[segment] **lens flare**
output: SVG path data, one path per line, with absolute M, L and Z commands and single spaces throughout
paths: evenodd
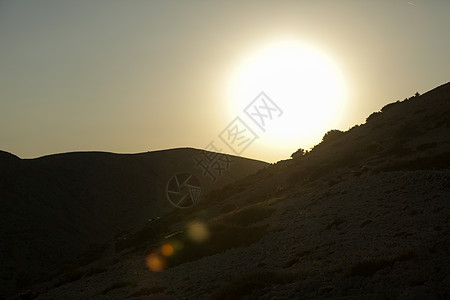
M 168 257 L 172 255 L 173 255 L 174 251 L 174 247 L 171 244 L 167 243 L 161 246 L 161 252 L 164 256 Z
M 188 225 L 188 229 L 187 231 L 189 236 L 193 241 L 198 242 L 202 242 L 209 238 L 209 231 L 205 224 L 201 222 L 197 221 L 196 221 L 194 222 L 193 222 Z
M 181 251 L 184 247 L 184 243 L 182 241 L 176 240 L 171 240 L 170 243 L 172 246 L 174 250 L 174 252 L 179 251 Z
M 147 268 L 153 272 L 160 272 L 164 270 L 167 266 L 167 261 L 165 257 L 159 253 L 155 252 L 151 252 L 146 255 L 146 256 L 145 260 Z

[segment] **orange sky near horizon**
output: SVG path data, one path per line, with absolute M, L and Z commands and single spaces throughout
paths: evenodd
M 240 155 L 269 162 L 285 159 L 298 148 L 309 148 L 320 142 L 323 135 L 329 129 L 347 130 L 356 124 L 364 123 L 366 117 L 386 104 L 429 90 L 450 80 L 449 1 L 213 1 L 49 1 L 19 1 L 0 2 L 0 149 L 11 152 L 23 158 L 31 158 L 61 152 L 94 150 L 121 153 L 134 153 L 181 147 L 204 148 L 212 141 L 226 153 L 237 154 L 221 140 L 221 134 L 237 116 L 258 136 Z M 286 42 L 310 46 L 326 60 L 322 73 L 318 72 L 314 82 L 311 75 L 321 64 L 321 60 L 308 66 L 308 72 L 300 74 L 305 62 L 314 61 L 315 54 L 301 54 L 282 61 L 285 47 L 265 57 L 261 63 L 244 74 L 258 74 L 258 68 L 275 77 L 266 76 L 267 86 L 254 84 L 252 79 L 239 79 L 244 72 L 239 69 L 263 50 Z M 257 97 L 260 87 L 283 111 L 282 116 L 267 123 L 268 129 L 262 131 L 243 109 Z M 332 68 L 339 78 L 336 91 L 342 89 L 342 95 L 334 102 L 323 102 L 314 95 L 333 89 L 332 79 L 324 79 Z M 237 99 L 238 88 L 246 83 L 248 90 Z M 326 120 L 316 124 L 315 120 L 326 116 Z M 291 70 L 298 58 L 299 68 Z M 324 94 L 327 101 L 335 95 Z M 276 86 L 269 85 L 278 79 L 280 83 Z M 288 80 L 293 82 L 286 91 Z

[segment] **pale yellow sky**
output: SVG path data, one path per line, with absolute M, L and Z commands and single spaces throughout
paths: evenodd
M 318 143 L 327 129 L 337 128 L 343 130 L 363 122 L 368 115 L 390 102 L 400 100 L 417 92 L 424 92 L 450 80 L 449 1 L 397 1 L 53 1 L 19 1 L 0 1 L 0 149 L 11 152 L 23 158 L 36 157 L 53 153 L 84 150 L 96 150 L 125 153 L 132 153 L 178 147 L 202 148 L 212 141 L 220 145 L 219 135 L 235 117 L 239 117 L 260 136 L 241 155 L 271 162 L 286 158 L 299 147 L 308 148 Z M 346 88 L 345 109 L 324 128 L 314 126 L 308 139 L 296 136 L 295 122 L 285 128 L 293 138 L 281 142 L 275 138 L 280 132 L 261 132 L 248 118 L 232 97 L 233 81 L 240 66 L 261 49 L 287 40 L 310 45 L 328 57 L 339 70 Z M 221 143 L 222 151 L 234 153 Z M 299 92 L 304 88 L 299 81 Z

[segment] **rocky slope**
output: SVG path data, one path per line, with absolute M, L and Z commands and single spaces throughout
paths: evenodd
M 327 298 L 350 299 L 449 299 L 450 295 L 450 83 L 424 94 L 387 105 L 380 111 L 369 116 L 366 123 L 352 128 L 346 132 L 329 131 L 321 143 L 305 155 L 300 151 L 291 159 L 279 162 L 243 179 L 210 193 L 205 200 L 188 210 L 175 210 L 127 236 L 127 241 L 119 239 L 104 244 L 104 251 L 88 263 L 78 260 L 78 264 L 50 281 L 31 287 L 23 296 L 41 299 L 59 299 L 65 297 L 76 299 L 96 298 L 101 299 L 188 299 L 285 298 L 316 299 Z

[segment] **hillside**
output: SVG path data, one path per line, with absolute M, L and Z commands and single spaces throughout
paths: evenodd
M 305 154 L 279 162 L 209 193 L 202 202 L 187 210 L 173 210 L 138 230 L 105 243 L 102 253 L 90 252 L 88 262 L 80 258 L 58 276 L 44 283 L 24 286 L 24 296 L 42 299 L 88 299 L 177 299 L 181 298 L 218 299 L 256 298 L 307 299 L 335 298 L 344 299 L 449 299 L 450 293 L 450 82 L 426 93 L 387 105 L 367 118 L 367 122 L 343 132 L 335 130 L 327 133 L 322 142 Z M 9 156 L 9 164 L 18 160 Z
M 233 161 L 228 172 L 214 183 L 204 177 L 201 169 L 197 168 L 192 159 L 202 151 L 194 149 L 174 149 L 137 154 L 118 154 L 95 152 L 85 152 L 57 154 L 34 159 L 21 159 L 7 152 L 0 152 L 0 227 L 2 270 L 2 283 L 1 294 L 11 292 L 17 288 L 28 284 L 37 278 L 49 277 L 61 271 L 61 265 L 87 251 L 100 251 L 105 242 L 146 224 L 150 219 L 159 217 L 175 209 L 166 198 L 165 189 L 167 181 L 177 172 L 188 171 L 196 175 L 201 180 L 204 193 L 252 173 L 264 167 L 267 163 L 236 157 L 230 157 Z

